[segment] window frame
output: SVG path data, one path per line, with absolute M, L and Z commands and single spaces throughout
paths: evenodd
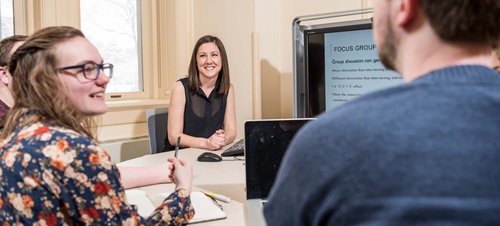
M 80 13 L 80 0 L 68 0 L 64 1 L 50 0 L 39 1 L 25 0 L 16 0 L 14 3 L 14 29 L 16 34 L 21 34 L 28 35 L 44 27 L 53 26 L 72 26 L 81 30 Z M 144 15 L 150 15 L 150 11 L 155 11 L 154 5 L 155 1 L 145 1 L 137 0 L 138 4 L 138 22 L 137 27 L 141 34 L 139 38 L 141 45 L 138 52 L 139 64 L 139 69 L 142 73 L 142 91 L 132 92 L 106 93 L 106 101 L 132 100 L 143 99 L 155 99 L 159 96 L 154 94 L 152 83 L 152 77 L 157 76 L 155 68 L 151 68 L 152 64 L 147 62 L 153 59 L 152 55 L 158 53 L 154 49 L 150 40 L 156 35 L 156 31 L 151 22 L 153 18 Z
M 144 7 L 149 7 L 149 1 L 135 0 L 137 7 L 137 32 L 141 35 L 138 35 L 138 39 L 140 44 L 138 47 L 138 68 L 139 76 L 143 77 L 139 79 L 142 87 L 142 91 L 130 92 L 124 92 L 106 93 L 105 95 L 106 101 L 126 100 L 143 99 L 147 99 L 151 98 L 150 92 L 150 86 L 146 85 L 150 82 L 149 76 L 146 76 L 145 71 L 147 67 L 144 67 L 144 61 L 143 57 L 149 54 L 150 48 L 144 48 L 145 44 L 143 40 L 147 40 L 148 37 L 144 38 L 143 36 L 148 36 L 152 34 L 145 33 L 143 27 L 148 26 L 148 24 L 143 22 L 144 18 L 143 15 L 147 15 L 148 12 L 144 11 L 149 9 Z M 80 13 L 80 4 L 78 10 Z M 82 20 L 80 16 L 79 21 Z
M 141 101 L 168 100 L 170 96 L 170 89 L 176 81 L 186 75 L 193 44 L 193 0 L 174 0 L 170 1 L 156 0 L 141 0 L 141 22 L 137 27 L 141 27 L 142 61 L 140 65 L 143 75 L 143 92 L 106 94 L 107 103 L 119 102 L 120 107 L 124 103 L 130 103 L 131 107 L 139 105 Z M 80 0 L 46 0 L 42 1 L 22 0 L 14 0 L 14 33 L 28 35 L 44 27 L 53 26 L 72 26 L 80 29 Z M 122 95 L 119 97 L 111 98 L 116 95 Z M 109 106 L 113 109 L 113 103 Z

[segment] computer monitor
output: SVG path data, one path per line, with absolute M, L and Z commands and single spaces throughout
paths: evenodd
M 307 123 L 314 119 L 308 118 L 290 118 L 288 119 L 273 119 L 247 120 L 244 125 L 245 137 L 245 158 L 247 195 L 247 199 L 266 199 L 273 184 L 279 168 L 282 159 L 290 143 L 297 132 Z
M 377 47 L 374 42 L 372 32 L 372 24 L 370 19 L 305 26 L 301 28 L 301 37 L 296 37 L 295 43 L 296 65 L 294 69 L 295 80 L 294 95 L 294 112 L 296 117 L 314 117 L 327 110 L 335 108 L 348 101 L 370 92 L 403 83 L 400 75 L 393 71 L 386 69 L 379 60 L 377 52 Z

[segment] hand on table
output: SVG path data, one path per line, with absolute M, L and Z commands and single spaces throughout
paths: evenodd
M 227 139 L 224 133 L 224 130 L 217 130 L 211 137 L 207 139 L 206 145 L 206 149 L 211 150 L 218 150 L 222 148 L 226 143 L 226 139 Z
M 169 177 L 176 185 L 176 190 L 179 189 L 184 189 L 189 193 L 191 193 L 192 185 L 192 166 L 184 160 L 175 158 L 168 158 L 168 161 L 172 163 L 173 164 L 169 165 L 170 173 Z

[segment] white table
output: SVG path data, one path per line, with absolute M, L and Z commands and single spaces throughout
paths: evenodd
M 247 213 L 246 209 L 245 176 L 245 168 L 243 160 L 238 160 L 233 157 L 223 157 L 223 161 L 219 162 L 198 162 L 197 157 L 206 150 L 191 148 L 179 149 L 178 158 L 188 161 L 193 167 L 193 191 L 206 191 L 224 195 L 231 198 L 231 203 L 219 202 L 222 206 L 227 218 L 223 220 L 219 220 L 199 223 L 195 225 L 220 226 L 226 225 L 231 226 L 241 226 L 246 225 L 246 221 Z M 147 155 L 119 163 L 117 165 L 126 166 L 149 166 L 164 163 L 168 157 L 173 157 L 174 151 L 151 155 Z M 172 192 L 176 186 L 172 183 L 168 184 L 162 184 L 133 188 L 145 191 L 149 195 L 151 195 L 163 192 Z M 222 151 L 215 151 L 215 153 L 220 155 Z

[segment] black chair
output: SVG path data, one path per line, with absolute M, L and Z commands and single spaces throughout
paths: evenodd
M 154 154 L 162 152 L 165 147 L 165 140 L 167 133 L 167 128 L 168 108 L 166 107 L 160 108 L 150 109 L 146 111 L 146 117 L 150 147 L 150 154 Z

